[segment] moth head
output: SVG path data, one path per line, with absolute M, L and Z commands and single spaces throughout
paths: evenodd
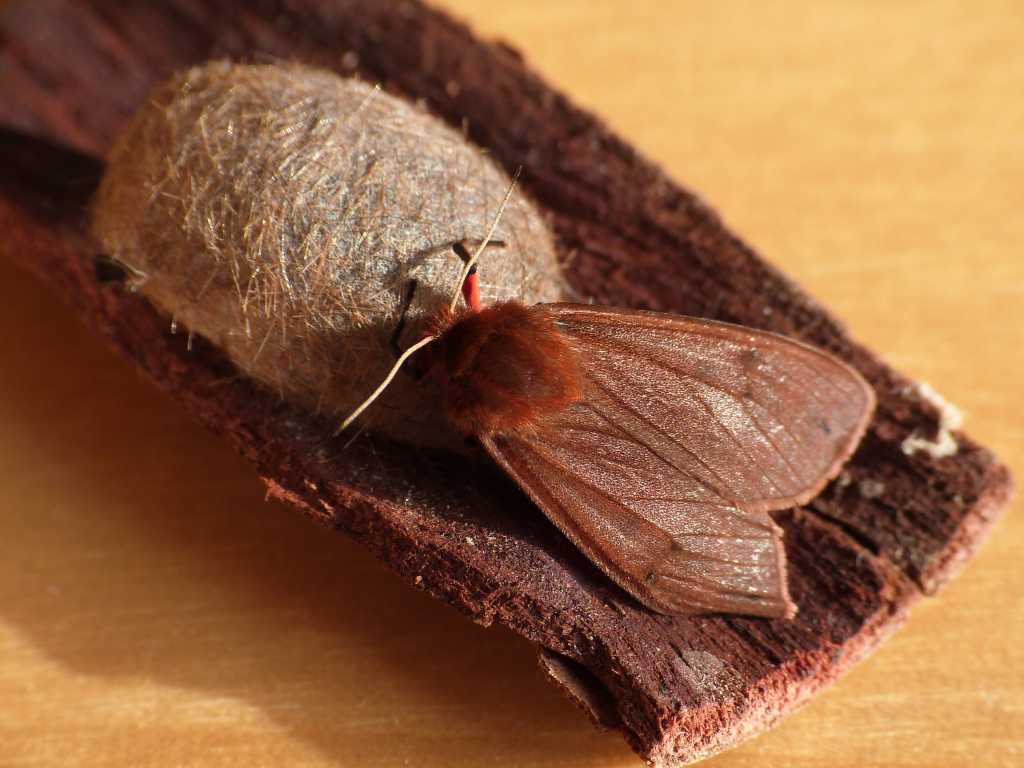
M 458 313 L 444 310 L 435 317 L 433 327 L 438 339 L 429 347 L 429 373 L 439 386 L 445 412 L 453 426 L 465 434 L 490 435 L 526 431 L 549 415 L 567 407 L 582 398 L 580 371 L 576 351 L 548 317 L 517 302 L 503 302 L 483 309 Z

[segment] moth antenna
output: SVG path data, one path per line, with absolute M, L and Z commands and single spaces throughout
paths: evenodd
M 370 396 L 365 400 L 345 419 L 334 433 L 336 437 L 349 426 L 380 396 L 395 377 L 403 364 L 414 353 L 436 339 L 436 335 L 425 337 L 409 347 L 398 358 L 387 375 Z M 521 172 L 521 166 L 515 174 L 491 225 L 489 230 L 475 251 L 465 264 L 459 278 L 449 309 L 453 313 L 462 293 L 462 288 L 469 274 L 473 270 L 478 259 L 491 240 L 514 190 Z
M 521 165 L 515 173 L 507 191 L 488 232 L 472 255 L 466 262 L 461 273 L 453 296 L 449 306 L 450 311 L 454 312 L 462 292 L 462 287 L 473 268 L 494 234 L 506 207 L 513 193 L 522 169 Z
M 365 400 L 343 421 L 333 435 L 337 436 L 342 432 L 368 407 L 381 395 L 397 374 L 403 364 L 411 355 L 437 338 L 437 336 L 427 336 L 406 349 L 396 361 L 387 375 L 370 396 Z

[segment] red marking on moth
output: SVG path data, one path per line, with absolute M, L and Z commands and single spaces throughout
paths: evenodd
M 467 276 L 462 287 L 462 293 L 466 303 L 472 312 L 480 312 L 482 308 L 478 277 L 475 266 Z
M 438 384 L 446 414 L 454 426 L 464 433 L 480 436 L 528 431 L 547 415 L 561 410 L 582 398 L 579 362 L 574 349 L 549 318 L 517 302 L 510 301 L 493 305 L 479 311 L 470 308 L 460 313 L 443 310 L 433 319 L 431 332 L 439 337 L 430 347 L 430 373 Z

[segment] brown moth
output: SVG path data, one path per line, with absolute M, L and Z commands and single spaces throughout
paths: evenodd
M 668 614 L 735 613 L 790 618 L 797 611 L 788 593 L 781 533 L 767 512 L 807 503 L 840 469 L 862 438 L 875 404 L 874 391 L 854 369 L 826 353 L 780 335 L 710 320 L 650 312 L 562 303 L 527 306 L 513 300 L 482 308 L 471 261 L 463 283 L 464 311 L 442 310 L 434 319 L 432 333 L 415 347 L 432 342 L 425 368 L 439 387 L 442 407 L 454 427 L 474 438 L 582 553 L 648 608 Z

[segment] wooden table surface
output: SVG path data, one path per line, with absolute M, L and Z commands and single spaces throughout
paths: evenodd
M 177 766 L 639 766 L 618 735 L 602 734 L 541 678 L 529 645 L 501 629 L 485 630 L 404 585 L 352 543 L 326 534 L 285 505 L 266 501 L 254 471 L 90 337 L 44 287 L 0 263 L 0 318 L 6 356 L 0 376 L 0 766 Z M 489 36 L 500 36 L 521 49 L 538 70 L 718 208 L 733 229 L 810 289 L 898 369 L 929 382 L 966 412 L 966 429 L 1018 469 L 1024 466 L 1024 101 L 1024 7 L 1018 2 L 786 3 L 535 0 L 506 3 L 448 0 L 442 4 Z M 938 596 L 919 605 L 902 631 L 847 677 L 771 733 L 706 763 L 716 766 L 1024 766 L 1024 520 L 1011 509 L 964 573 Z

